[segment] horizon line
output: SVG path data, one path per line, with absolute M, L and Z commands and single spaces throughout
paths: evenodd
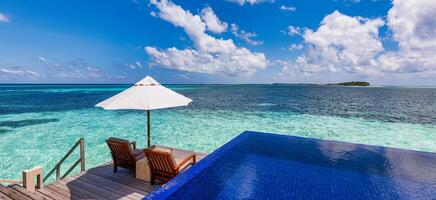
M 308 85 L 329 86 L 339 86 L 341 85 L 327 85 L 330 83 L 160 83 L 163 85 Z M 0 86 L 5 85 L 132 85 L 135 83 L 0 83 Z M 366 87 L 436 87 L 436 85 L 371 85 L 369 86 L 363 86 Z M 351 86 L 340 86 L 342 87 L 349 87 Z M 363 87 L 361 86 L 354 86 L 357 87 Z

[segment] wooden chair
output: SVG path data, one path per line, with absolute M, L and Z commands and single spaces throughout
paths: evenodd
M 114 173 L 116 173 L 118 167 L 129 168 L 127 169 L 132 169 L 134 173 L 134 177 L 136 177 L 136 162 L 141 159 L 145 157 L 143 150 L 137 149 L 136 148 L 136 143 L 134 142 L 130 142 L 127 140 L 120 139 L 110 137 L 112 138 L 107 139 L 106 142 L 110 149 L 113 161 L 114 169 Z
M 171 149 L 156 146 L 152 146 L 144 150 L 147 157 L 151 173 L 151 185 L 155 185 L 155 179 L 159 179 L 167 181 L 178 175 L 178 174 L 196 163 L 196 154 L 189 154 L 184 157 L 183 160 L 177 161 L 174 156 Z

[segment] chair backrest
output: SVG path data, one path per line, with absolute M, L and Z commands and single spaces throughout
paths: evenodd
M 149 162 L 149 164 L 152 173 L 157 173 L 157 174 L 170 176 L 173 175 L 177 175 L 177 169 L 176 171 L 177 165 L 174 156 L 172 155 L 172 151 L 173 150 L 160 147 L 152 146 L 145 150 L 146 155 Z
M 134 164 L 135 162 L 135 157 L 133 153 L 132 147 L 130 146 L 130 142 L 126 140 L 115 138 L 109 138 L 106 142 L 111 150 L 111 154 L 115 163 L 115 160 L 117 163 Z

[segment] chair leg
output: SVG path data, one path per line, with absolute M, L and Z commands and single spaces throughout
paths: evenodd
M 155 185 L 155 177 L 152 175 L 150 179 L 150 183 L 151 185 Z
M 114 167 L 113 172 L 116 173 L 117 171 L 117 167 L 118 167 L 116 163 L 113 164 Z

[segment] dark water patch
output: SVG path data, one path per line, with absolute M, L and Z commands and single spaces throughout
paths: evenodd
M 24 94 L 9 96 L 4 96 L 0 97 L 0 114 L 19 114 L 24 113 L 47 112 L 57 112 L 73 110 L 80 109 L 93 108 L 96 103 L 98 103 L 101 98 L 108 97 L 114 93 L 109 93 L 105 92 L 101 93 L 86 93 L 78 92 L 54 93 L 32 92 L 25 92 Z
M 17 128 L 27 126 L 42 124 L 59 121 L 60 120 L 55 118 L 52 118 L 48 119 L 36 119 L 26 120 L 8 121 L 0 121 L 0 127 Z M 0 130 L 2 130 L 1 128 Z
M 6 133 L 11 131 L 7 129 L 1 129 L 0 127 L 0 135 Z
M 108 97 L 119 92 L 123 89 L 128 87 L 128 85 L 0 85 L 0 114 L 16 114 L 42 112 L 58 112 L 81 109 L 91 108 L 103 98 Z

